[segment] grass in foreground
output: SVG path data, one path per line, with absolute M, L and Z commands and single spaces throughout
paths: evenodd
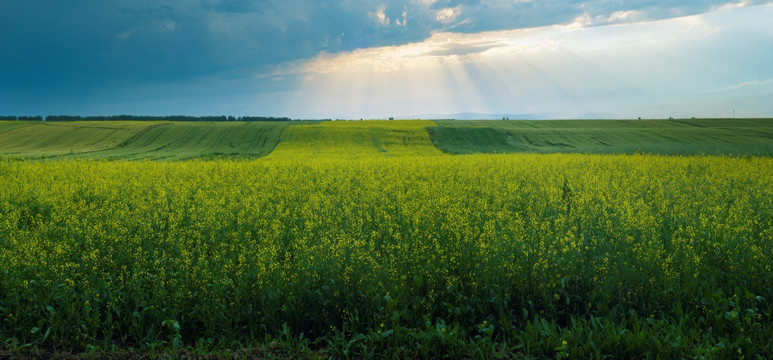
M 0 348 L 17 353 L 25 348 L 79 352 L 135 349 L 148 354 L 195 353 L 232 349 L 267 349 L 268 355 L 356 357 L 587 358 L 727 358 L 773 357 L 773 268 L 773 159 L 759 158 L 562 155 L 488 155 L 268 161 L 103 162 L 99 161 L 0 162 Z

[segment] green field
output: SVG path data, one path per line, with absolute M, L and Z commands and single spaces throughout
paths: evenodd
M 269 158 L 282 160 L 290 158 L 336 158 L 361 159 L 359 158 L 423 155 L 442 155 L 440 151 L 433 146 L 425 129 L 436 124 L 430 121 L 331 121 L 313 125 L 293 126 L 286 129 L 278 146 Z
M 92 153 L 114 149 L 126 141 L 154 124 L 150 123 L 128 122 L 105 123 L 91 122 L 65 123 L 19 122 L 0 123 L 0 152 L 6 155 L 25 157 L 45 157 Z
M 244 157 L 249 158 L 265 156 L 273 150 L 280 138 L 281 130 L 288 125 L 284 122 L 241 122 L 235 123 L 219 122 L 14 122 L 0 122 L 0 154 L 26 158 L 57 158 L 136 159 L 177 159 L 227 157 Z
M 771 120 L 694 121 L 489 121 L 471 122 L 415 120 L 258 123 L 77 122 L 46 123 L 0 121 L 0 357 L 141 358 L 145 357 L 350 358 L 597 359 L 626 358 L 773 359 L 773 157 L 769 156 Z M 695 155 L 713 143 L 726 145 L 711 148 L 727 155 Z
M 569 152 L 592 153 L 647 153 L 677 155 L 694 154 L 740 154 L 773 155 L 773 119 L 691 119 L 687 120 L 555 120 L 533 121 L 504 120 L 488 121 L 437 121 L 438 126 L 428 128 L 433 143 L 443 151 L 454 154 L 535 152 L 542 153 Z
M 334 153 L 338 156 L 353 158 L 373 156 L 398 156 L 444 152 L 452 154 L 495 153 L 646 153 L 672 155 L 724 154 L 773 156 L 773 119 L 691 119 L 687 120 L 545 120 L 537 121 L 513 120 L 378 121 L 268 122 L 27 122 L 0 121 L 0 156 L 27 158 L 166 159 L 172 160 L 221 157 L 252 158 L 267 156 L 277 146 L 278 158 L 287 149 L 304 149 L 305 156 L 324 157 Z

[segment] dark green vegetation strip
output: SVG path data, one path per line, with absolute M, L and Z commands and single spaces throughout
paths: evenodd
M 29 158 L 36 158 L 84 154 L 110 150 L 120 146 L 125 141 L 153 124 L 154 123 L 113 123 L 91 122 L 62 123 L 22 122 L 5 122 L 0 127 L 0 153 L 7 156 L 15 156 Z
M 112 152 L 110 156 L 120 158 L 131 158 L 176 159 L 218 157 L 259 157 L 264 156 L 271 152 L 279 141 L 282 129 L 287 125 L 279 122 L 267 123 L 199 123 L 189 122 L 177 123 L 171 122 L 153 126 L 137 134 Z
M 242 157 L 251 158 L 264 156 L 271 152 L 279 141 L 282 129 L 287 126 L 288 122 L 57 122 L 53 123 L 33 122 L 0 122 L 0 155 L 8 157 L 33 158 L 71 158 L 124 159 L 180 159 L 226 157 Z
M 552 120 L 536 121 L 520 120 L 464 121 L 455 120 L 437 121 L 439 126 L 427 128 L 433 144 L 445 152 L 455 154 L 536 152 L 541 153 L 568 152 L 599 153 L 649 153 L 675 155 L 714 154 L 758 155 L 773 155 L 773 119 L 691 119 L 687 120 Z

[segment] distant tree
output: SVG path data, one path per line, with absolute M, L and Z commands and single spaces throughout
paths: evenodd
M 130 115 L 92 116 L 64 115 L 49 115 L 45 117 L 41 116 L 0 116 L 0 120 L 48 121 L 203 121 L 214 122 L 237 121 L 291 121 L 292 119 L 288 117 L 269 117 L 247 116 L 240 117 L 223 115 L 219 116 L 200 116 L 178 115 L 156 116 Z
M 50 115 L 46 117 L 46 121 L 71 121 L 90 120 L 95 117 L 82 118 L 81 116 L 67 115 Z
M 248 116 L 244 116 L 240 118 L 239 117 L 240 121 L 289 121 L 292 119 L 285 117 L 264 117 Z

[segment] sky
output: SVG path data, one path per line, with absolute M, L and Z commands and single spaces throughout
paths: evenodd
M 536 0 L 160 0 L 26 0 L 0 2 L 0 115 L 183 115 L 286 116 L 294 119 L 420 117 L 602 118 L 773 117 L 773 0 L 602 0 L 580 1 Z

